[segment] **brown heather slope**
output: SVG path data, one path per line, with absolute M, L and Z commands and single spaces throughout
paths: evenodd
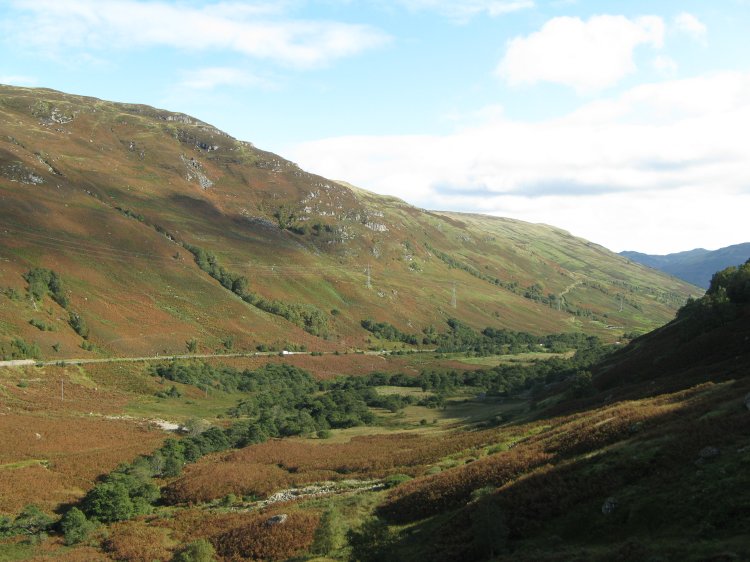
M 43 356 L 51 359 L 96 354 L 130 355 L 183 352 L 186 340 L 195 338 L 203 352 L 221 348 L 223 339 L 233 335 L 235 349 L 250 349 L 261 343 L 280 345 L 290 341 L 315 350 L 365 346 L 369 335 L 359 325 L 366 318 L 389 322 L 406 332 L 416 333 L 431 324 L 442 332 L 446 318 L 455 317 L 479 329 L 489 326 L 543 333 L 582 331 L 615 340 L 625 332 L 646 330 L 665 323 L 689 294 L 699 295 L 700 289 L 632 263 L 608 250 L 552 227 L 492 217 L 423 211 L 394 198 L 382 197 L 302 171 L 295 164 L 237 140 L 192 117 L 138 105 L 119 104 L 47 90 L 0 86 L 0 343 L 7 347 L 14 336 L 39 344 Z M 184 242 L 215 252 L 223 268 L 250 280 L 250 289 L 263 297 L 316 306 L 327 317 L 328 339 L 313 336 L 291 322 L 248 305 L 198 268 Z M 93 351 L 81 350 L 81 339 L 67 326 L 68 313 L 49 299 L 35 304 L 28 299 L 22 274 L 34 267 L 48 267 L 63 277 L 73 310 L 79 312 L 90 326 Z M 523 297 L 533 284 L 550 304 Z M 44 332 L 29 324 L 33 318 L 54 328 Z M 457 307 L 451 306 L 455 287 Z

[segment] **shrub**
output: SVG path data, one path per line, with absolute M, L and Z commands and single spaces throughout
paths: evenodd
M 65 545 L 71 545 L 76 544 L 85 540 L 97 525 L 87 519 L 85 515 L 80 509 L 73 507 L 65 513 L 61 521 L 60 526 L 64 535 Z
M 29 324 L 35 327 L 41 331 L 53 331 L 54 327 L 42 321 L 34 319 L 29 320 Z
M 74 331 L 79 335 L 85 339 L 89 338 L 89 329 L 85 320 L 81 315 L 75 312 L 71 311 L 69 314 L 69 324 Z
M 384 479 L 384 484 L 386 488 L 392 488 L 409 481 L 413 479 L 411 476 L 404 474 L 393 474 Z
M 25 507 L 15 519 L 12 527 L 16 534 L 35 535 L 46 532 L 54 523 L 54 519 L 40 510 L 37 506 L 30 504 Z
M 64 308 L 68 307 L 69 301 L 65 293 L 62 281 L 58 275 L 53 271 L 43 268 L 35 268 L 25 273 L 24 278 L 29 285 L 28 290 L 34 300 L 42 300 L 47 294 L 51 294 L 52 299 Z
M 204 538 L 190 543 L 178 551 L 172 559 L 172 562 L 214 562 L 216 553 L 212 544 Z
M 36 343 L 28 343 L 21 338 L 15 338 L 11 343 L 11 348 L 10 359 L 24 359 L 28 358 L 33 359 L 41 359 L 41 351 Z

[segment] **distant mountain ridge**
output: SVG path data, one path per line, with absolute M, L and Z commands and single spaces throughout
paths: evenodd
M 701 248 L 664 255 L 653 255 L 632 251 L 624 251 L 619 254 L 633 261 L 664 272 L 703 288 L 708 288 L 711 278 L 714 273 L 727 267 L 741 264 L 750 258 L 750 243 L 742 243 L 711 251 Z

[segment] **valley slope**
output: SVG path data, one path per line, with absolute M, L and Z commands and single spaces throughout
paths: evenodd
M 14 337 L 39 346 L 39 356 L 49 359 L 106 355 L 148 355 L 184 353 L 187 341 L 198 351 L 251 350 L 262 344 L 278 349 L 291 345 L 326 350 L 380 346 L 360 324 L 366 318 L 388 322 L 405 332 L 418 334 L 430 325 L 443 332 L 452 316 L 478 330 L 488 326 L 536 333 L 586 332 L 614 342 L 626 333 L 647 331 L 668 321 L 689 295 L 698 296 L 701 289 L 640 265 L 554 227 L 495 217 L 428 211 L 305 172 L 291 162 L 236 139 L 192 117 L 140 105 L 114 103 L 47 90 L 0 86 L 0 343 L 7 353 Z M 67 304 L 29 299 L 25 274 L 36 266 L 54 271 L 63 282 Z M 86 342 L 71 327 L 71 313 L 83 317 L 90 332 Z

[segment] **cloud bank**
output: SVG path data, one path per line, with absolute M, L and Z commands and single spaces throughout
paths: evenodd
M 13 26 L 2 31 L 16 43 L 53 54 L 65 49 L 99 50 L 168 47 L 188 51 L 223 51 L 298 67 L 323 66 L 333 60 L 381 46 L 390 40 L 388 35 L 372 26 L 328 21 L 287 19 L 282 12 L 283 4 L 251 4 L 238 2 L 209 4 L 199 7 L 193 4 L 128 0 L 11 0 L 10 5 L 18 16 Z
M 494 116 L 482 124 L 440 136 L 360 136 L 326 139 L 299 145 L 287 151 L 300 165 L 328 177 L 346 180 L 377 192 L 399 196 L 422 207 L 483 212 L 557 225 L 618 250 L 634 248 L 658 253 L 711 245 L 713 241 L 731 239 L 740 242 L 747 238 L 746 213 L 750 206 L 750 147 L 745 139 L 750 126 L 750 73 L 728 72 L 634 87 L 620 95 L 591 102 L 560 118 L 529 122 Z

